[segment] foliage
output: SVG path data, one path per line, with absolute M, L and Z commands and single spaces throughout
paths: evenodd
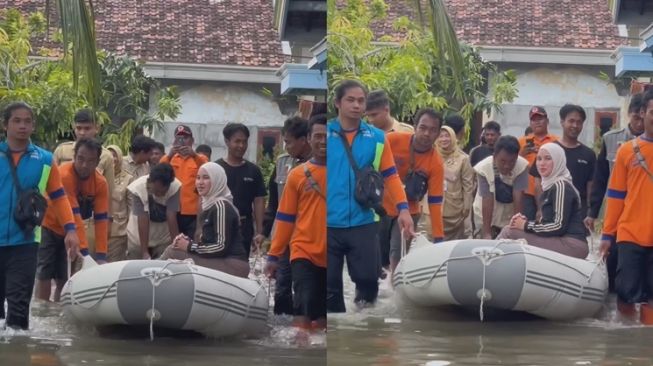
M 477 112 L 489 112 L 493 108 L 500 109 L 501 104 L 513 100 L 516 96 L 516 77 L 513 71 L 500 72 L 496 66 L 483 60 L 475 48 L 462 44 L 457 44 L 462 58 L 454 57 L 450 42 L 451 34 L 444 30 L 444 26 L 435 26 L 428 29 L 404 17 L 397 19 L 392 26 L 402 35 L 399 39 L 381 38 L 377 40 L 371 28 L 372 22 L 385 22 L 387 5 L 383 0 L 349 0 L 342 9 L 336 9 L 334 1 L 329 0 L 328 33 L 329 51 L 328 55 L 329 73 L 329 86 L 331 90 L 343 79 L 359 79 L 371 89 L 383 89 L 390 95 L 392 113 L 400 120 L 409 120 L 420 107 L 431 107 L 446 113 L 458 112 L 469 122 Z M 449 22 L 448 17 L 440 12 L 430 17 L 430 22 Z M 432 13 L 435 5 L 440 1 L 430 1 Z M 489 84 L 492 88 L 486 93 Z M 331 99 L 329 105 L 334 106 Z M 492 78 L 489 82 L 488 75 Z
M 283 153 L 282 149 L 281 144 L 277 144 L 274 148 L 272 157 L 266 154 L 263 154 L 263 148 L 259 149 L 257 156 L 257 166 L 261 169 L 264 181 L 267 185 L 271 176 L 275 166 L 275 163 L 279 155 Z
M 71 138 L 71 124 L 75 112 L 81 108 L 91 106 L 86 93 L 75 88 L 73 66 L 69 58 L 62 58 L 59 50 L 43 48 L 37 51 L 32 50 L 30 39 L 42 35 L 45 30 L 45 17 L 40 13 L 35 13 L 26 18 L 13 8 L 0 13 L 0 104 L 19 100 L 27 102 L 35 109 L 37 126 L 33 140 L 47 148 L 53 149 L 61 138 Z M 102 136 L 107 143 L 116 144 L 126 150 L 134 133 L 143 130 L 151 132 L 162 124 L 163 120 L 176 118 L 180 111 L 179 97 L 174 87 L 162 88 L 158 81 L 145 74 L 141 65 L 127 57 L 120 57 L 107 53 L 100 53 L 97 58 L 101 68 L 101 86 L 96 109 L 99 123 L 104 126 Z M 150 92 L 156 90 L 153 106 L 157 111 L 153 114 L 148 113 Z M 49 58 L 30 58 L 35 53 Z
M 106 126 L 103 131 L 107 144 L 116 144 L 126 151 L 135 132 L 145 130 L 151 134 L 154 130 L 162 128 L 165 118 L 175 118 L 181 111 L 179 96 L 175 87 L 162 88 L 159 82 L 145 73 L 141 65 L 129 57 L 119 57 L 112 54 L 101 56 L 102 74 L 102 98 L 105 102 L 105 113 L 99 114 Z M 148 113 L 150 90 L 157 90 L 153 108 L 157 111 L 153 114 Z
M 83 87 L 83 92 L 89 105 L 95 109 L 100 108 L 102 104 L 101 95 L 101 68 L 96 55 L 95 30 L 93 4 L 92 0 L 58 0 L 57 3 L 64 54 L 72 64 L 72 75 L 73 85 L 76 91 L 81 80 Z M 50 0 L 46 0 L 46 8 L 49 17 Z

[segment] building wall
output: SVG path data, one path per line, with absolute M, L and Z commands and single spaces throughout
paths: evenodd
M 598 114 L 602 112 L 612 112 L 617 114 L 617 126 L 625 121 L 624 105 L 627 109 L 627 98 L 620 96 L 617 92 L 616 88 L 599 77 L 600 70 L 609 73 L 610 68 L 556 65 L 501 65 L 501 69 L 514 69 L 517 74 L 517 81 L 518 97 L 510 104 L 503 105 L 501 112 L 495 111 L 488 117 L 502 124 L 502 134 L 509 134 L 520 137 L 529 123 L 528 113 L 532 105 L 542 105 L 547 111 L 550 120 L 549 131 L 561 137 L 562 132 L 560 126 L 559 110 L 564 104 L 569 103 L 581 105 L 585 109 L 587 117 L 580 140 L 589 146 L 593 145 L 598 128 L 595 128 L 595 121 Z
M 264 130 L 274 130 L 279 131 L 287 117 L 282 112 L 278 103 L 262 93 L 263 85 L 256 85 L 200 82 L 174 82 L 178 87 L 182 107 L 181 112 L 175 121 L 166 121 L 164 130 L 154 132 L 152 137 L 161 142 L 169 149 L 173 141 L 173 131 L 177 124 L 186 124 L 193 130 L 195 145 L 204 144 L 211 146 L 213 153 L 212 160 L 226 156 L 226 148 L 222 134 L 223 127 L 230 122 L 237 122 L 244 123 L 250 130 L 249 146 L 246 158 L 251 161 L 256 161 L 257 153 L 260 148 L 258 139 L 259 131 Z M 293 114 L 293 110 L 285 110 L 286 114 Z M 155 105 L 150 107 L 155 110 Z

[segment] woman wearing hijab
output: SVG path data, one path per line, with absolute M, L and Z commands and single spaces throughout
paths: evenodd
M 200 166 L 196 179 L 196 187 L 201 199 L 201 212 L 199 216 L 201 230 L 198 242 L 182 234 L 177 236 L 161 257 L 163 259 L 184 259 L 191 258 L 195 264 L 241 277 L 247 278 L 249 273 L 249 266 L 245 250 L 242 245 L 240 229 L 240 214 L 232 202 L 233 198 L 227 184 L 227 178 L 224 169 L 216 163 L 209 162 Z
M 437 148 L 444 162 L 445 190 L 443 208 L 444 240 L 456 240 L 465 238 L 465 220 L 470 214 L 472 206 L 475 186 L 475 174 L 470 164 L 469 156 L 462 151 L 458 146 L 456 135 L 450 126 L 443 126 L 436 142 Z
M 111 193 L 111 212 L 113 212 L 107 255 L 108 262 L 122 261 L 126 259 L 128 242 L 127 231 L 127 225 L 129 217 L 128 196 L 127 186 L 134 181 L 134 177 L 130 174 L 122 169 L 123 154 L 119 146 L 115 145 L 111 145 L 106 148 L 113 154 L 114 170 L 114 187 Z
M 548 143 L 540 147 L 537 155 L 536 166 L 541 178 L 541 183 L 543 192 L 540 198 L 542 205 L 542 217 L 540 221 L 528 221 L 523 214 L 516 214 L 511 220 L 510 225 L 505 227 L 497 238 L 519 239 L 523 238 L 531 245 L 558 252 L 570 256 L 585 259 L 588 254 L 588 248 L 582 214 L 579 194 L 573 185 L 572 178 L 566 166 L 566 158 L 564 150 L 558 144 Z

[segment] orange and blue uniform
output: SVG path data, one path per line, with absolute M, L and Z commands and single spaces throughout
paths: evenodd
M 325 268 L 327 264 L 326 253 L 326 201 L 325 197 L 326 189 L 326 166 L 311 161 L 304 163 L 317 187 L 312 184 L 305 173 L 303 164 L 293 168 L 289 174 L 287 180 L 278 209 L 275 223 L 276 227 L 272 239 L 272 244 L 268 254 L 271 260 L 277 260 L 284 252 L 289 244 L 291 250 L 290 258 L 291 262 L 300 258 L 306 259 L 317 266 Z
M 61 181 L 74 215 L 74 220 L 80 240 L 80 250 L 83 255 L 88 255 L 89 251 L 84 224 L 78 200 L 78 193 L 85 197 L 93 197 L 93 215 L 95 223 L 96 259 L 101 260 L 106 260 L 108 237 L 108 214 L 109 204 L 108 185 L 105 178 L 98 171 L 94 171 L 93 176 L 81 181 L 74 170 L 73 162 L 63 164 L 60 168 Z M 47 228 L 57 234 L 63 235 L 65 227 L 56 209 L 52 209 L 49 204 L 43 223 L 43 227 Z
M 442 241 L 444 237 L 443 226 L 442 212 L 444 177 L 444 168 L 442 159 L 436 150 L 432 146 L 429 150 L 422 152 L 414 151 L 414 165 L 413 170 L 423 172 L 428 178 L 428 189 L 427 198 L 431 220 L 432 234 L 434 242 Z M 410 151 L 414 134 L 405 132 L 392 132 L 387 135 L 387 139 L 391 149 L 400 179 L 404 181 L 409 172 L 410 168 Z M 398 212 L 389 195 L 385 193 L 384 198 L 384 208 L 389 216 L 397 216 Z M 420 202 L 416 201 L 408 201 L 409 209 L 412 216 L 420 213 Z

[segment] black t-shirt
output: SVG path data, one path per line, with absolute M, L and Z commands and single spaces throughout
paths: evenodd
M 252 217 L 253 203 L 256 197 L 264 197 L 267 193 L 261 170 L 258 166 L 248 161 L 241 165 L 236 167 L 229 165 L 224 159 L 220 159 L 215 162 L 222 166 L 225 170 L 227 177 L 227 184 L 232 194 L 234 203 L 242 217 Z
M 486 145 L 479 145 L 471 150 L 470 155 L 470 163 L 472 167 L 482 160 L 492 155 L 493 155 L 493 148 L 490 147 Z
M 587 183 L 593 179 L 596 161 L 596 156 L 593 150 L 583 144 L 581 144 L 574 148 L 567 148 L 556 141 L 556 143 L 564 149 L 567 162 L 567 167 L 572 177 L 574 187 L 577 189 L 580 195 L 583 210 L 587 208 Z M 540 175 L 536 168 L 536 164 L 533 164 L 530 169 L 529 174 L 539 179 Z

